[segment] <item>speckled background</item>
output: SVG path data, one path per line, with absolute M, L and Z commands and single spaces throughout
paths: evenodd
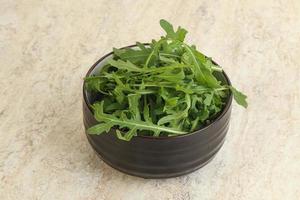
M 0 199 L 56 199 L 159 200 L 170 199 L 179 200 L 234 199 L 238 200 L 245 199 L 300 200 L 300 32 L 300 0 L 218 0 L 214 1 L 192 0 L 188 1 L 136 0 L 88 0 L 65 1 L 55 0 L 0 0 L 0 194 Z M 186 176 L 163 180 L 147 180 L 126 175 L 111 168 L 104 163 L 94 154 L 85 137 L 82 123 L 81 102 L 82 79 L 88 69 L 99 57 L 117 47 L 133 44 L 137 41 L 145 42 L 158 37 L 163 33 L 157 22 L 163 17 L 176 25 L 181 25 L 189 30 L 188 41 L 196 45 L 199 49 L 222 65 L 234 84 L 249 96 L 249 108 L 246 110 L 234 104 L 231 125 L 225 144 L 214 160 L 203 168 Z

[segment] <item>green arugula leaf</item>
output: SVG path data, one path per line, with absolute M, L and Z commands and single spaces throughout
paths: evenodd
M 246 100 L 247 96 L 242 93 L 236 89 L 232 86 L 229 86 L 230 89 L 232 93 L 234 98 L 237 103 L 245 108 L 247 108 L 248 104 Z
M 141 97 L 140 95 L 135 94 L 131 94 L 127 96 L 129 97 L 128 98 L 129 108 L 133 115 L 133 119 L 140 120 L 141 118 L 139 108 L 139 101 Z
M 183 42 L 187 33 L 187 31 L 179 26 L 176 32 L 174 32 L 174 29 L 172 25 L 167 21 L 163 19 L 161 19 L 160 22 L 161 27 L 164 29 L 167 34 L 166 38 L 171 38 L 175 40 L 179 40 L 179 41 Z
M 161 19 L 160 22 L 160 26 L 164 29 L 167 34 L 167 38 L 168 37 L 174 38 L 175 34 L 173 26 L 167 21 L 163 19 Z
M 179 26 L 176 32 L 176 37 L 179 41 L 183 42 L 187 33 L 187 31 Z
M 147 103 L 147 99 L 145 95 L 143 99 L 144 99 L 144 101 L 143 116 L 145 121 L 149 123 L 152 123 L 152 120 L 150 116 L 149 107 Z
M 197 50 L 195 45 L 189 45 L 184 42 L 187 31 L 183 28 L 179 27 L 175 30 L 172 24 L 163 19 L 159 21 L 161 26 L 167 34 L 158 40 L 152 40 L 148 46 L 137 41 L 136 47 L 131 48 L 113 49 L 114 53 L 113 55 L 102 68 L 90 76 L 85 78 L 85 87 L 90 94 L 95 119 L 100 123 L 89 128 L 87 133 L 98 135 L 107 132 L 113 128 L 112 132 L 116 131 L 116 135 L 120 140 L 129 141 L 135 136 L 144 135 L 156 137 L 163 136 L 172 136 L 184 134 L 198 129 L 205 126 L 213 121 L 220 113 L 226 104 L 230 91 L 238 104 L 246 108 L 248 104 L 246 100 L 247 96 L 224 82 L 225 78 L 222 73 L 222 68 L 216 65 L 211 59 Z
M 102 123 L 95 125 L 88 129 L 88 133 L 91 134 L 97 134 L 97 135 L 101 134 L 105 132 L 107 132 L 112 128 L 113 124 L 111 123 Z
M 146 58 L 148 57 L 151 52 L 151 50 L 150 48 L 146 48 L 143 44 L 139 43 L 137 43 L 137 44 L 140 49 L 141 50 L 131 49 L 133 48 L 119 49 L 113 48 L 114 55 L 124 61 L 129 61 L 134 64 L 139 64 L 143 63 Z
M 184 79 L 185 78 L 185 74 L 184 74 L 183 70 L 179 70 L 181 69 L 174 71 L 173 69 L 172 71 L 170 70 L 166 71 L 155 76 L 157 77 L 161 79 L 162 79 L 172 82 L 177 82 Z
M 95 90 L 97 91 L 101 91 L 100 88 L 100 86 L 103 81 L 104 80 L 98 79 L 100 78 L 90 77 L 86 77 L 85 80 L 85 88 L 86 88 L 91 91 Z
M 116 68 L 125 70 L 133 72 L 140 72 L 143 70 L 132 63 L 128 60 L 126 62 L 122 60 L 115 60 L 111 59 L 107 61 L 107 63 L 114 67 L 116 67 Z
M 203 101 L 204 105 L 208 106 L 211 105 L 214 94 L 215 93 L 208 93 L 210 94 L 205 94 L 205 100 Z
M 93 109 L 94 107 L 94 116 L 97 121 L 104 124 L 104 123 L 108 123 L 113 126 L 119 126 L 129 128 L 129 130 L 135 128 L 133 129 L 143 130 L 147 130 L 155 132 L 159 131 L 160 132 L 166 132 L 171 133 L 177 135 L 184 134 L 188 133 L 174 128 L 170 128 L 163 126 L 156 125 L 150 122 L 146 122 L 141 120 L 135 119 L 130 119 L 125 115 L 124 114 L 122 118 L 118 118 L 118 117 L 112 115 L 106 114 L 103 111 L 103 101 L 100 103 L 94 104 Z M 89 128 L 92 129 L 93 127 Z

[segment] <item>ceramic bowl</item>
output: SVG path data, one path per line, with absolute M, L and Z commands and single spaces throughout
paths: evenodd
M 92 147 L 102 160 L 113 168 L 128 174 L 145 178 L 165 178 L 174 177 L 190 173 L 200 168 L 208 163 L 213 158 L 223 145 L 226 134 L 228 130 L 231 112 L 232 94 L 230 93 L 226 101 L 226 104 L 223 109 L 215 119 L 211 123 L 204 127 L 191 133 L 183 135 L 170 137 L 162 137 L 140 136 L 133 137 L 129 142 L 118 139 L 113 128 L 107 133 L 99 135 L 91 135 L 86 132 L 87 138 Z M 90 105 L 93 103 L 93 96 L 83 88 L 83 117 L 84 125 L 86 130 L 97 123 L 95 119 Z M 96 73 L 103 65 L 108 58 L 112 57 L 113 51 L 98 60 L 89 70 L 86 76 Z M 230 81 L 226 74 L 219 72 L 216 76 L 221 81 L 231 86 Z M 134 45 L 123 48 L 134 47 Z

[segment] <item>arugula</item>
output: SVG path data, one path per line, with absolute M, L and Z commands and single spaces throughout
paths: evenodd
M 165 31 L 167 36 L 162 36 L 158 41 L 154 40 L 148 45 L 137 42 L 137 48 L 113 49 L 113 56 L 98 73 L 85 78 L 85 87 L 96 99 L 92 105 L 95 119 L 100 123 L 88 129 L 88 133 L 97 135 L 107 132 L 111 129 L 115 130 L 118 138 L 124 140 L 129 141 L 133 137 L 139 135 L 144 135 L 156 137 L 161 136 L 171 136 L 184 134 L 198 129 L 206 125 L 216 118 L 225 105 L 230 93 L 232 93 L 235 100 L 238 104 L 246 108 L 247 106 L 246 96 L 232 86 L 228 85 L 217 78 L 222 76 L 222 68 L 214 64 L 211 59 L 198 51 L 195 46 L 184 43 L 184 41 L 187 31 L 179 26 L 175 32 L 173 25 L 163 19 L 159 21 L 161 26 Z
M 149 121 L 142 121 L 140 118 L 140 112 L 138 108 L 138 102 L 136 97 L 133 97 L 130 104 L 129 108 L 132 114 L 130 119 L 125 113 L 126 112 L 121 113 L 120 118 L 113 115 L 103 113 L 103 102 L 94 104 L 93 107 L 95 111 L 95 116 L 96 120 L 101 122 L 103 122 L 92 127 L 88 130 L 90 134 L 99 134 L 104 132 L 108 132 L 113 126 L 118 126 L 122 129 L 124 134 L 117 130 L 117 135 L 120 139 L 129 140 L 133 137 L 137 135 L 137 130 L 143 130 L 152 131 L 156 134 L 159 135 L 160 132 L 166 132 L 176 134 L 186 134 L 187 132 L 174 128 L 170 128 L 154 124 Z M 126 132 L 124 128 L 129 128 Z

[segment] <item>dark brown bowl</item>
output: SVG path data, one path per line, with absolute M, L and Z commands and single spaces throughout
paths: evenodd
M 86 131 L 86 135 L 90 144 L 102 160 L 114 168 L 128 174 L 145 178 L 165 178 L 174 177 L 190 173 L 200 168 L 208 163 L 216 154 L 223 145 L 226 134 L 228 130 L 231 112 L 232 94 L 230 93 L 225 106 L 216 119 L 215 119 L 208 125 L 198 130 L 188 134 L 170 137 L 161 137 L 139 136 L 133 137 L 129 142 L 118 139 L 113 128 L 109 133 L 105 133 L 100 135 L 89 135 Z M 93 125 L 97 124 L 90 106 L 92 102 L 91 95 L 83 88 L 83 117 L 84 125 L 86 130 Z M 89 70 L 86 76 L 88 76 L 104 62 L 106 58 L 110 57 L 113 53 L 111 52 L 98 60 Z M 231 85 L 230 81 L 224 72 L 218 74 L 218 79 Z M 127 47 L 134 47 L 134 45 Z

